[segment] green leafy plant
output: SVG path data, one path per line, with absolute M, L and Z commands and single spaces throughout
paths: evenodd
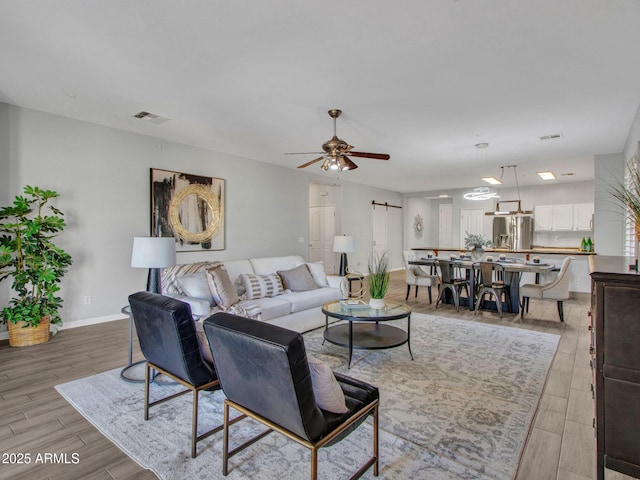
M 640 240 L 640 170 L 636 162 L 632 162 L 627 165 L 627 179 L 629 180 L 617 185 L 611 185 L 609 190 L 612 196 L 622 204 L 626 206 L 636 225 L 636 234 Z
M 489 240 L 485 239 L 483 235 L 476 234 L 472 234 L 465 230 L 465 248 L 469 248 L 468 249 L 477 247 L 481 248 L 485 247 L 491 247 L 493 243 Z
M 371 262 L 368 265 L 368 273 L 369 293 L 371 298 L 378 299 L 384 298 L 389 286 L 390 276 L 388 269 L 388 261 L 387 252 L 385 251 L 381 256 L 375 255 Z
M 25 321 L 26 326 L 38 326 L 42 318 L 49 315 L 51 323 L 61 323 L 59 312 L 63 300 L 56 295 L 59 290 L 59 284 L 68 266 L 72 264 L 71 256 L 53 243 L 53 239 L 66 227 L 62 212 L 47 202 L 59 196 L 56 192 L 29 186 L 24 186 L 24 196 L 16 196 L 12 206 L 0 208 L 0 281 L 12 277 L 12 288 L 16 295 L 0 313 L 1 323 Z

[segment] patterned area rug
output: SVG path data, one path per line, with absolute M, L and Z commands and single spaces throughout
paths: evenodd
M 394 349 L 371 351 L 355 350 L 350 371 L 346 367 L 346 349 L 328 344 L 322 345 L 322 329 L 304 335 L 307 350 L 336 370 L 376 385 L 380 388 L 380 478 L 477 479 L 511 479 L 515 473 L 559 339 L 557 335 L 414 313 L 411 324 L 411 347 L 414 357 L 412 362 L 406 345 Z M 162 479 L 200 479 L 221 477 L 221 432 L 198 444 L 198 457 L 190 459 L 190 430 L 191 396 L 187 395 L 153 408 L 148 422 L 143 421 L 143 385 L 123 382 L 117 370 L 55 386 L 57 390 L 84 416 L 115 444 L 142 466 L 153 471 Z M 274 432 L 230 460 L 230 479 L 309 478 L 309 451 Z M 319 478 L 348 478 L 371 453 L 371 420 L 338 444 L 319 452 Z M 202 394 L 200 404 L 200 430 L 204 431 L 222 422 L 221 407 L 224 396 L 220 391 Z M 232 446 L 263 428 L 251 420 L 244 420 L 231 427 Z M 152 396 L 165 396 L 176 386 L 152 386 Z M 406 329 L 406 319 L 392 323 Z M 370 470 L 364 478 L 374 478 Z

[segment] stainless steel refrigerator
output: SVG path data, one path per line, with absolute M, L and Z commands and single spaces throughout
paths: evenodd
M 533 241 L 533 215 L 502 215 L 494 217 L 493 228 L 494 244 L 495 248 L 504 248 L 513 251 L 531 249 Z

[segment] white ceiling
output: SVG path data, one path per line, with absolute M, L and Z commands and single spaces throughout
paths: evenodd
M 593 155 L 621 152 L 640 101 L 640 0 L 372 0 L 364 1 L 96 0 L 32 1 L 0 0 L 0 101 L 294 168 L 314 156 L 284 156 L 284 152 L 317 151 L 332 134 L 332 122 L 326 110 L 338 107 L 345 112 L 338 120 L 338 135 L 360 151 L 390 153 L 390 162 L 353 158 L 360 168 L 340 175 L 345 179 L 402 192 L 428 191 L 479 185 L 482 174 L 500 175 L 500 165 L 517 164 L 520 185 L 541 183 L 534 172 L 549 169 L 563 175 L 559 181 L 593 180 Z M 171 119 L 164 124 L 154 124 L 131 117 L 142 109 Z M 542 142 L 540 136 L 561 133 L 561 139 Z M 480 154 L 473 146 L 486 141 L 491 146 Z M 317 163 L 307 169 L 325 175 Z

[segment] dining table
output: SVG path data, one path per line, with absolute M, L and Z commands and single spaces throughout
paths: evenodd
M 501 267 L 504 271 L 504 282 L 508 289 L 510 302 L 503 306 L 502 310 L 514 313 L 519 313 L 520 306 L 519 291 L 520 282 L 522 274 L 526 272 L 531 272 L 536 274 L 536 283 L 539 283 L 539 274 L 548 273 L 558 268 L 553 264 L 545 263 L 540 263 L 532 261 L 522 261 L 519 259 L 507 259 L 501 260 L 501 259 L 490 261 L 493 265 Z M 469 283 L 469 297 L 467 301 L 470 310 L 474 310 L 475 306 L 476 286 L 478 279 L 476 273 L 479 268 L 479 262 L 475 261 L 468 257 L 444 258 L 440 259 L 436 257 L 424 257 L 408 261 L 409 265 L 422 266 L 429 266 L 432 270 L 436 268 L 438 260 L 452 261 L 454 266 L 466 272 L 465 276 Z M 496 309 L 495 302 L 485 302 L 485 308 Z

